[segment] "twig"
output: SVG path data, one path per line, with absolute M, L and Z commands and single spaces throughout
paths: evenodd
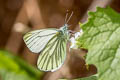
M 14 26 L 18 23 L 22 23 L 27 25 L 29 22 L 30 21 L 32 23 L 33 29 L 41 28 L 45 28 L 45 25 L 42 19 L 41 14 L 39 7 L 37 3 L 38 3 L 37 0 L 25 0 L 23 5 L 18 15 L 14 24 L 15 24 L 12 29 L 11 32 L 10 36 L 6 45 L 6 49 L 11 51 L 15 53 L 18 53 L 22 45 L 23 40 L 22 36 L 23 37 L 24 30 L 26 29 L 24 25 L 22 26 L 23 25 L 20 26 L 16 25 L 18 26 Z M 21 27 L 24 28 L 23 30 L 22 28 L 23 31 L 19 32 L 16 31 Z

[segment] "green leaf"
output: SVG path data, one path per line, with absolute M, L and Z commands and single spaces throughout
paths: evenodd
M 14 56 L 10 53 L 6 51 L 0 50 L 0 75 L 2 79 L 3 80 L 39 80 L 43 74 L 44 73 L 39 72 L 39 70 L 38 70 L 33 67 L 29 65 L 25 62 L 19 58 L 15 56 Z
M 93 64 L 97 67 L 98 71 L 98 80 L 120 80 L 120 14 L 116 13 L 115 11 L 108 7 L 106 8 L 97 8 L 97 11 L 95 12 L 89 12 L 89 17 L 88 22 L 87 22 L 81 26 L 81 27 L 83 31 L 83 35 L 79 37 L 78 41 L 77 39 L 77 44 L 78 46 L 83 48 L 88 49 L 88 51 L 86 59 L 87 64 Z

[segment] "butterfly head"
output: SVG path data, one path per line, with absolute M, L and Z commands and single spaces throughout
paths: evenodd
M 67 32 L 68 30 L 68 24 L 64 24 L 60 29 L 63 33 Z
M 69 28 L 68 24 L 64 24 L 60 29 L 61 34 L 65 36 L 61 36 L 64 38 L 65 38 L 69 39 L 69 35 L 68 26 Z

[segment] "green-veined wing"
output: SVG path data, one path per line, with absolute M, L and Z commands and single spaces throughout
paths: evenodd
M 49 41 L 45 48 L 42 50 L 40 55 L 39 56 L 37 64 L 39 69 L 43 71 L 54 71 L 60 68 L 64 62 L 64 61 L 66 57 L 66 48 L 67 40 L 64 38 L 62 38 L 63 36 L 63 34 L 61 38 L 61 34 L 58 32 L 56 35 L 51 38 L 51 40 L 49 40 Z
M 36 30 L 29 32 L 26 34 L 25 34 L 23 38 L 25 43 L 26 43 L 27 46 L 30 50 L 31 51 L 35 53 L 39 53 L 43 48 L 44 50 L 44 48 L 48 42 L 58 31 L 58 29 L 53 29 L 49 28 L 51 29 L 46 29 Z
M 43 71 L 54 71 L 60 68 L 62 65 L 66 57 L 66 47 L 67 41 L 63 34 L 61 34 L 60 30 L 56 29 L 40 29 L 42 30 L 37 30 L 29 32 L 26 34 L 25 35 L 23 39 L 24 39 L 24 41 L 29 49 L 33 52 L 36 53 L 40 53 L 37 64 L 39 69 Z

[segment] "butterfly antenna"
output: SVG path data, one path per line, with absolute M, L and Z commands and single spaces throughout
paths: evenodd
M 66 22 L 66 25 L 68 23 L 73 15 L 73 10 L 70 16 Z
M 65 17 L 65 21 L 64 19 L 65 23 L 66 23 L 68 17 L 68 9 Z

